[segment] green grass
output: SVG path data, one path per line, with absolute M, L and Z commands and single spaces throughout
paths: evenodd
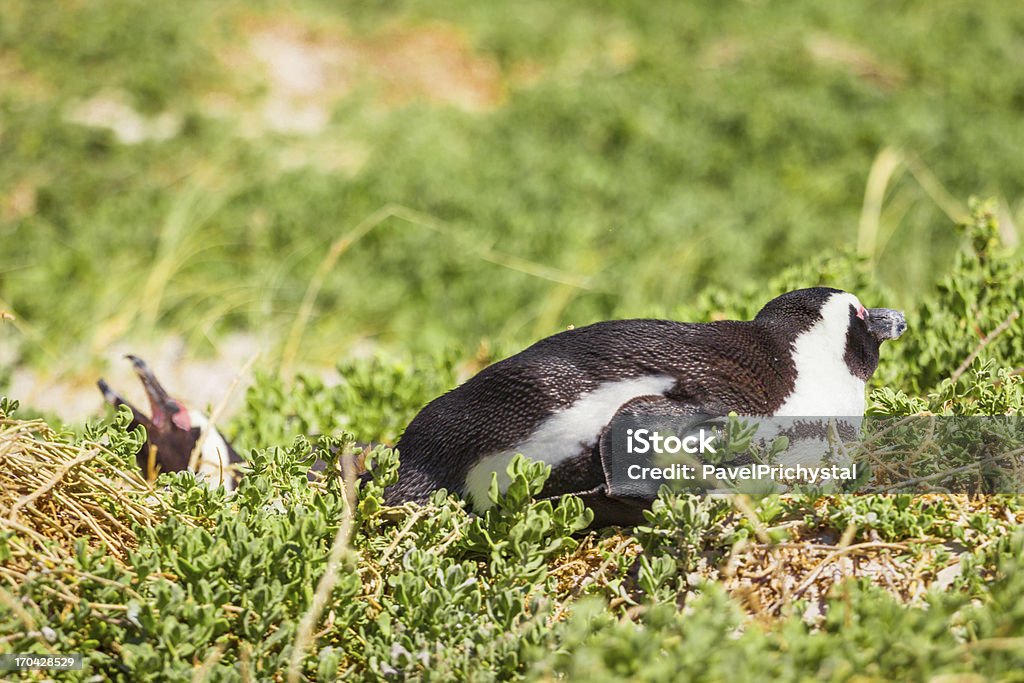
M 32 3 L 15 0 L 0 10 L 0 56 L 11 77 L 0 91 L 0 195 L 8 206 L 18 188 L 36 197 L 30 211 L 6 210 L 0 218 L 0 302 L 19 316 L 21 335 L 5 330 L 27 360 L 81 365 L 119 338 L 179 332 L 200 353 L 228 329 L 256 330 L 278 350 L 294 321 L 309 281 L 333 241 L 388 204 L 407 207 L 431 224 L 390 217 L 349 247 L 323 283 L 296 357 L 299 364 L 330 364 L 361 338 L 401 350 L 474 349 L 483 338 L 511 349 L 566 326 L 608 317 L 679 314 L 700 292 L 761 285 L 785 266 L 856 245 L 867 178 L 875 158 L 888 146 L 903 154 L 884 191 L 870 263 L 873 280 L 895 292 L 893 305 L 910 306 L 950 262 L 956 242 L 949 215 L 965 212 L 953 198 L 980 193 L 1003 198 L 1005 215 L 1022 222 L 1024 162 L 1012 141 L 1024 138 L 1024 79 L 1010 66 L 1024 47 L 1024 15 L 1007 3 L 908 3 L 786 4 L 723 3 L 683 8 L 671 3 L 518 3 L 506 7 L 455 2 L 393 2 L 364 6 L 301 2 L 287 6 L 186 2 L 165 8 L 142 2 Z M 450 25 L 464 37 L 454 51 L 492 67 L 502 101 L 476 112 L 418 98 L 394 101 L 378 73 L 329 105 L 330 123 L 310 140 L 268 131 L 253 136 L 238 133 L 269 90 L 265 68 L 245 51 L 253 25 L 303 26 L 327 46 L 393 45 L 423 27 Z M 167 140 L 121 145 L 108 130 L 71 124 L 63 114 L 80 99 L 115 92 L 146 116 L 169 111 L 180 119 L 180 133 Z M 320 149 L 323 164 L 283 169 L 282 155 L 315 160 Z M 211 93 L 233 101 L 226 117 L 211 114 Z

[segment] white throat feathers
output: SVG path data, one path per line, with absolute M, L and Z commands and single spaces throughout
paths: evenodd
M 200 429 L 200 436 L 196 446 L 201 446 L 196 466 L 196 473 L 204 477 L 206 482 L 212 486 L 223 485 L 226 491 L 231 492 L 235 487 L 235 474 L 232 470 L 227 443 L 217 430 L 201 412 L 189 410 L 189 416 L 193 427 Z
M 848 293 L 838 293 L 831 296 L 821 310 L 821 320 L 797 337 L 792 346 L 792 357 L 795 364 L 796 377 L 792 391 L 774 415 L 779 416 L 862 416 L 865 408 L 865 382 L 852 374 L 845 360 L 846 341 L 850 318 L 850 305 L 857 309 L 862 306 L 856 296 Z

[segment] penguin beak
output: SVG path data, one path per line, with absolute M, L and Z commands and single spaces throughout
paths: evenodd
M 159 429 L 163 429 L 167 427 L 170 415 L 178 410 L 177 404 L 169 395 L 143 360 L 133 355 L 127 355 L 126 358 L 132 362 L 134 370 L 142 383 L 150 403 L 153 424 Z
M 152 431 L 154 427 L 152 420 L 119 394 L 111 388 L 105 380 L 101 378 L 97 383 L 98 388 L 100 389 L 106 402 L 115 408 L 125 405 L 129 407 L 134 416 L 134 422 L 141 424 L 146 427 L 147 430 Z
M 124 399 L 111 388 L 105 380 L 101 378 L 97 383 L 97 385 L 103 395 L 105 401 L 112 406 L 117 407 L 122 404 L 128 403 Z
M 900 337 L 907 327 L 903 313 L 892 309 L 876 308 L 867 310 L 866 322 L 870 333 L 880 342 L 887 340 L 892 340 Z

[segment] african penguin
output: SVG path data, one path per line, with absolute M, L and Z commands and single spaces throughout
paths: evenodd
M 135 457 L 147 480 L 152 480 L 161 472 L 176 472 L 188 469 L 194 450 L 198 444 L 203 429 L 208 427 L 208 420 L 202 413 L 189 409 L 179 400 L 171 397 L 142 359 L 129 355 L 135 371 L 142 383 L 151 407 L 151 415 L 148 416 L 113 391 L 102 378 L 97 383 L 106 401 L 113 406 L 127 405 L 135 416 L 130 427 L 145 426 L 148 439 Z M 238 466 L 244 461 L 214 427 L 210 426 L 197 460 L 197 472 L 203 475 L 208 483 L 215 486 L 222 484 L 229 492 L 235 489 L 239 475 Z
M 543 495 L 579 494 L 595 511 L 595 525 L 638 523 L 643 516 L 634 503 L 617 501 L 601 451 L 601 433 L 620 411 L 653 412 L 664 415 L 726 415 L 731 411 L 748 416 L 863 416 L 865 384 L 877 368 L 880 342 L 899 337 L 907 326 L 902 313 L 888 309 L 866 309 L 852 293 L 820 287 L 787 292 L 767 303 L 752 321 L 689 323 L 648 319 L 606 321 L 553 335 L 485 369 L 455 389 L 432 401 L 411 421 L 396 446 L 400 456 L 399 481 L 384 492 L 388 504 L 426 500 L 431 492 L 442 487 L 468 498 L 478 512 L 491 505 L 487 493 L 494 472 L 502 489 L 507 485 L 506 467 L 517 452 L 553 466 Z

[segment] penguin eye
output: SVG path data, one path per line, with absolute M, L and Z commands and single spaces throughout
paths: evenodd
M 177 408 L 171 418 L 173 424 L 181 430 L 188 431 L 191 429 L 191 419 L 184 405 L 180 401 L 175 401 L 174 404 Z

